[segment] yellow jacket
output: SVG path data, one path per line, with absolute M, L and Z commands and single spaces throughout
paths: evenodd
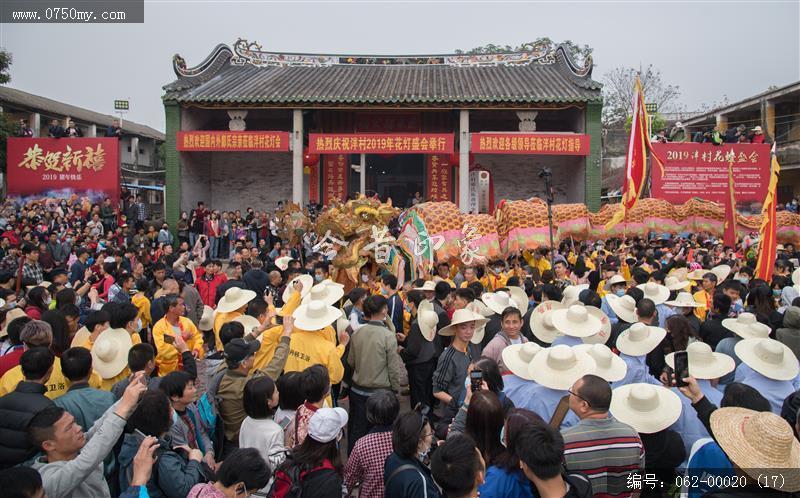
M 167 343 L 164 339 L 165 334 L 174 337 L 175 332 L 171 326 L 164 317 L 155 324 L 152 331 L 157 353 L 155 361 L 159 376 L 163 376 L 177 369 L 179 362 L 180 354 L 174 344 Z M 197 329 L 190 319 L 183 317 L 179 317 L 179 327 L 183 333 L 189 332 L 190 336 L 186 343 L 189 350 L 197 353 L 197 359 L 203 358 L 203 340 L 202 335 Z
M 218 352 L 223 350 L 223 346 L 220 339 L 219 334 L 221 327 L 226 323 L 230 322 L 243 315 L 243 313 L 236 311 L 229 312 L 215 312 L 214 319 L 213 329 L 215 337 L 215 348 Z
M 261 346 L 254 356 L 254 364 L 253 369 L 258 370 L 263 369 L 272 359 L 283 331 L 283 325 L 276 325 L 266 330 L 262 333 L 260 338 Z
M 288 358 L 284 367 L 284 372 L 301 371 L 315 364 L 321 364 L 328 369 L 331 385 L 341 382 L 344 372 L 341 356 L 344 350 L 342 345 L 336 346 L 319 331 L 312 331 L 294 330 L 291 336 Z
M 69 386 L 69 382 L 63 374 L 59 357 L 55 357 L 52 373 L 45 385 L 47 389 L 45 396 L 52 400 L 66 393 Z M 0 397 L 14 391 L 18 383 L 25 379 L 19 364 L 5 373 L 0 380 Z M 89 386 L 100 389 L 102 381 L 100 375 L 93 371 L 89 381 Z
M 711 295 L 703 289 L 702 289 L 692 295 L 697 303 L 701 304 L 701 306 L 695 308 L 694 311 L 695 315 L 702 321 L 704 321 L 711 304 Z
M 142 320 L 142 329 L 151 327 L 152 321 L 150 309 L 151 305 L 150 300 L 142 293 L 137 293 L 131 298 L 131 302 L 140 310 L 136 316 Z

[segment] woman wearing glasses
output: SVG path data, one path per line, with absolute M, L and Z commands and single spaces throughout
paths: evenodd
M 433 430 L 427 415 L 427 409 L 418 404 L 414 410 L 400 415 L 393 425 L 392 439 L 393 453 L 385 460 L 384 473 L 385 496 L 395 498 L 439 498 L 440 494 L 434 482 L 426 462 L 433 440 Z

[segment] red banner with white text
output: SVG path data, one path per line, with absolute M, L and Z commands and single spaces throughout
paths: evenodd
M 21 197 L 25 202 L 46 197 L 63 198 L 68 199 L 74 196 L 81 198 L 85 197 L 95 201 L 109 197 L 115 206 L 119 199 L 120 189 L 120 177 L 119 138 L 9 138 L 7 142 L 7 176 L 8 196 Z
M 729 166 L 733 171 L 734 195 L 738 209 L 748 212 L 758 212 L 767 192 L 770 167 L 770 146 L 766 144 L 724 144 L 717 146 L 710 143 L 675 142 L 671 143 L 653 143 L 653 149 L 664 162 L 663 175 L 661 169 L 656 167 L 651 168 L 651 196 L 675 204 L 680 204 L 694 197 L 723 204 L 730 198 L 729 185 Z
M 444 155 L 434 154 L 427 156 L 427 191 L 426 200 L 435 201 L 452 201 L 452 165 L 450 161 L 450 155 Z
M 349 156 L 342 154 L 336 155 L 327 155 L 323 156 L 323 204 L 329 205 L 332 199 L 336 198 L 344 202 L 348 193 L 348 182 L 349 178 L 348 173 L 349 167 L 348 160 Z

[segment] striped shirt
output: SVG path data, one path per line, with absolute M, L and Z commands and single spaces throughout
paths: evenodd
M 604 419 L 583 419 L 576 426 L 563 430 L 565 446 L 564 455 L 566 467 L 571 472 L 582 472 L 590 479 L 595 498 L 618 497 L 629 497 L 633 491 L 627 486 L 627 476 L 635 471 L 644 470 L 645 464 L 644 447 L 635 429 L 610 417 Z

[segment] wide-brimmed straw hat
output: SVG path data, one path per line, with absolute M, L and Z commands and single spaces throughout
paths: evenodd
M 726 354 L 713 352 L 709 345 L 700 341 L 696 341 L 689 344 L 686 349 L 688 358 L 689 375 L 698 379 L 706 379 L 708 380 L 720 378 L 734 370 L 736 366 L 734 359 Z M 674 369 L 674 360 L 675 352 L 665 355 L 665 361 L 670 367 Z
M 260 327 L 261 325 L 257 318 L 249 315 L 241 315 L 233 320 L 233 322 L 237 322 L 243 324 L 245 334 L 248 334 L 252 332 L 254 328 Z
M 793 271 L 791 276 L 792 282 L 795 286 L 800 285 L 800 268 L 798 268 Z
M 681 292 L 677 295 L 675 300 L 669 301 L 664 302 L 664 304 L 669 306 L 683 308 L 694 308 L 703 306 L 702 304 L 698 303 L 690 293 L 686 292 Z
M 578 302 L 580 293 L 584 290 L 589 288 L 589 284 L 581 284 L 579 285 L 571 285 L 565 288 L 562 294 L 562 299 L 561 303 L 567 306 L 569 306 Z
M 127 365 L 127 361 L 128 353 L 132 346 L 132 340 L 128 331 L 122 328 L 112 329 L 109 328 L 101 333 L 95 341 L 91 350 L 92 360 L 92 368 L 104 379 L 109 379 L 118 375 L 124 370 Z
M 88 342 L 90 338 L 91 334 L 85 326 L 80 327 L 73 337 L 69 347 L 84 347 Z
M 653 326 L 649 326 L 640 322 L 633 324 L 619 335 L 617 339 L 617 349 L 621 352 L 630 356 L 642 356 L 647 354 L 660 344 L 666 335 L 666 330 L 662 328 Z
M 673 276 L 667 276 L 665 279 L 665 286 L 671 291 L 681 291 L 685 290 L 691 286 L 691 282 L 687 280 L 681 280 Z
M 508 292 L 503 291 L 499 291 L 494 293 L 490 292 L 485 293 L 480 297 L 484 304 L 496 314 L 501 314 L 506 308 L 511 307 L 518 309 L 517 303 L 513 300 Z
M 601 326 L 600 330 L 595 334 L 581 338 L 585 344 L 605 344 L 610 337 L 611 331 L 611 323 L 607 315 L 603 311 L 596 307 L 592 306 L 584 306 L 591 315 L 600 320 Z
M 455 310 L 452 318 L 451 323 L 447 326 L 439 330 L 438 333 L 443 336 L 451 336 L 455 335 L 456 326 L 463 323 L 475 322 L 476 332 L 479 326 L 485 325 L 488 321 L 487 319 L 475 312 L 467 308 Z
M 601 328 L 601 321 L 590 313 L 584 305 L 573 304 L 569 308 L 552 311 L 552 321 L 555 328 L 564 335 L 581 338 L 590 336 L 599 332 Z
M 722 282 L 727 278 L 730 273 L 732 269 L 729 265 L 722 264 L 714 267 L 709 271 L 717 276 L 718 282 Z
M 286 285 L 284 291 L 282 295 L 282 299 L 284 303 L 288 302 L 294 289 L 294 282 L 298 281 L 302 284 L 301 299 L 309 294 L 314 284 L 313 283 L 314 281 L 312 276 L 307 274 L 303 274 L 295 277 Z
M 637 288 L 643 291 L 644 297 L 653 301 L 655 305 L 662 304 L 668 300 L 669 300 L 670 293 L 670 289 L 667 287 L 654 282 L 648 282 L 643 284 L 638 285 Z
M 552 343 L 554 339 L 560 335 L 559 331 L 555 327 L 552 320 L 552 312 L 556 310 L 566 309 L 566 306 L 557 301 L 548 300 L 541 303 L 534 309 L 529 318 L 529 324 L 533 335 L 543 342 L 548 343 Z
M 563 344 L 544 349 L 537 354 L 529 364 L 529 375 L 534 382 L 550 389 L 563 390 L 569 389 L 575 381 L 587 374 L 593 373 L 596 365 L 594 360 L 585 352 Z
M 51 282 L 46 281 L 42 281 L 41 283 L 34 285 L 30 285 L 26 286 L 26 290 L 30 291 L 31 290 L 37 287 L 41 287 L 48 288 L 51 284 Z
M 335 322 L 338 317 L 341 316 L 341 311 L 334 307 L 326 304 L 324 302 L 312 300 L 299 306 L 292 314 L 295 320 L 294 325 L 297 328 L 302 330 L 311 331 L 322 329 Z
M 475 331 L 471 340 L 472 344 L 480 344 L 485 336 L 485 331 L 486 323 L 488 323 L 488 318 L 493 316 L 496 314 L 490 309 L 480 300 L 475 300 L 467 304 L 466 308 L 476 314 L 486 319 L 486 322 L 480 323 L 476 323 Z
M 509 371 L 516 376 L 526 380 L 533 380 L 529 373 L 529 364 L 538 353 L 544 349 L 534 342 L 528 342 L 523 344 L 514 344 L 506 347 L 501 351 L 502 362 Z
M 758 338 L 756 339 L 744 339 L 735 344 L 735 354 L 749 367 L 768 378 L 776 380 L 793 380 L 800 372 L 800 363 L 791 349 L 779 341 L 768 338 Z
M 604 285 L 604 290 L 609 292 L 613 285 L 620 284 L 627 284 L 628 281 L 620 274 L 616 274 L 606 281 Z
M 214 309 L 207 305 L 204 305 L 203 312 L 201 317 L 198 323 L 198 329 L 201 331 L 207 331 L 213 329 L 214 319 Z
M 256 297 L 256 292 L 250 290 L 237 287 L 234 287 L 227 289 L 224 295 L 217 305 L 216 312 L 229 312 L 237 310 L 246 305 Z
M 429 342 L 433 341 L 436 334 L 436 326 L 438 325 L 439 319 L 438 315 L 435 311 L 431 302 L 427 300 L 423 300 L 417 308 L 417 322 L 422 336 Z
M 289 256 L 282 256 L 284 257 L 280 257 L 275 260 L 275 265 L 282 271 L 286 271 L 288 267 L 289 261 L 291 261 L 293 258 Z
M 754 479 L 758 479 L 765 474 L 769 474 L 769 469 L 780 469 L 781 480 L 772 484 L 785 492 L 800 492 L 800 442 L 795 438 L 790 424 L 780 416 L 771 412 L 761 412 L 739 407 L 723 407 L 711 412 L 710 425 L 714 438 L 733 464 Z
M 704 275 L 710 272 L 709 270 L 700 268 L 701 269 L 695 269 L 688 273 L 686 277 L 690 280 L 702 280 Z
M 612 294 L 607 294 L 606 297 L 608 303 L 614 313 L 622 320 L 629 323 L 634 323 L 638 321 L 638 317 L 636 311 L 636 302 L 633 297 L 626 295 L 619 297 Z
M 585 352 L 595 360 L 596 367 L 593 373 L 598 376 L 609 382 L 613 382 L 623 379 L 627 372 L 627 365 L 624 360 L 612 352 L 608 347 L 603 344 L 583 344 L 574 346 L 574 349 Z
M 321 283 L 312 287 L 309 293 L 304 297 L 303 297 L 301 302 L 306 303 L 312 300 L 324 302 L 327 305 L 333 305 L 339 301 L 343 297 L 344 293 L 343 288 L 336 285 L 330 285 Z
M 676 393 L 665 387 L 644 383 L 635 383 L 613 388 L 609 411 L 617 420 L 634 428 L 637 432 L 647 434 L 655 433 L 667 428 L 677 421 L 681 414 L 682 408 L 682 402 Z
M 520 311 L 523 316 L 527 313 L 529 305 L 529 300 L 527 295 L 523 289 L 517 286 L 508 287 L 510 296 L 512 300 L 516 303 L 517 307 Z
M 412 289 L 412 290 L 423 291 L 435 291 L 436 283 L 431 280 L 426 280 L 421 287 L 417 287 Z
M 2 328 L 0 331 L 0 338 L 5 338 L 8 334 L 7 328 L 10 323 L 14 320 L 18 318 L 27 317 L 26 313 L 22 309 L 18 308 L 13 308 L 7 312 Z
M 668 276 L 673 277 L 679 281 L 683 282 L 687 280 L 688 272 L 689 274 L 689 269 L 685 267 L 675 268 L 669 272 Z
M 768 325 L 763 324 L 759 322 L 754 314 L 747 312 L 741 313 L 737 318 L 729 318 L 722 320 L 722 326 L 745 339 L 758 338 L 765 338 L 769 336 L 771 329 Z

